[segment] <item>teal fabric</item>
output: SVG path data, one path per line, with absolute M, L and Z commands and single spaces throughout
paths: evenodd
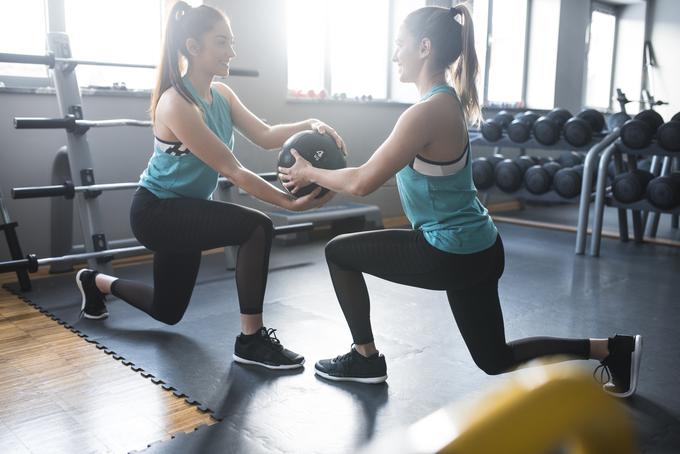
M 429 176 L 421 174 L 408 165 L 397 173 L 396 180 L 403 209 L 413 228 L 421 230 L 429 244 L 445 252 L 464 254 L 479 252 L 492 246 L 497 239 L 497 230 L 486 209 L 477 198 L 477 191 L 473 183 L 469 141 L 465 167 L 453 175 L 441 176 Z M 436 85 L 420 100 L 422 101 L 437 93 L 447 92 L 452 96 L 457 96 L 453 88 L 447 85 Z
M 157 140 L 155 142 L 154 151 L 145 170 L 141 175 L 139 184 L 146 188 L 159 198 L 187 197 L 191 198 L 210 199 L 217 185 L 218 173 L 190 152 L 185 154 L 173 155 L 164 151 L 161 147 L 165 144 L 165 149 L 170 144 Z M 208 103 L 200 97 L 187 78 L 183 78 L 183 82 L 198 104 L 202 111 L 204 120 L 209 129 L 214 133 L 233 151 L 234 133 L 229 103 L 222 97 L 216 88 L 211 87 L 212 103 Z

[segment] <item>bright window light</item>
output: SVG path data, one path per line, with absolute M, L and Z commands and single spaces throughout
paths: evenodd
M 329 2 L 330 40 L 331 94 L 344 93 L 350 97 L 370 95 L 374 98 L 386 99 L 387 95 L 386 90 L 386 60 L 389 56 L 388 39 L 388 28 L 389 12 L 387 0 L 341 0 Z
M 159 60 L 161 41 L 161 1 L 118 0 L 109 2 L 86 0 L 64 0 L 66 27 L 70 40 L 72 55 L 76 59 L 145 64 L 157 64 Z M 127 88 L 151 88 L 154 83 L 155 70 L 149 69 L 123 68 L 96 66 L 78 66 L 77 71 L 79 86 L 111 86 L 115 83 L 124 83 Z
M 324 89 L 324 73 L 326 30 L 327 1 L 315 0 L 289 0 L 286 5 L 287 43 L 288 77 L 288 89 L 293 92 L 298 91 L 306 94 L 310 89 L 317 93 Z
M 526 102 L 528 107 L 539 109 L 552 109 L 554 105 L 557 55 L 560 8 L 560 0 L 533 0 L 531 11 L 531 24 L 529 48 L 529 57 Z
M 492 9 L 491 54 L 489 73 L 488 103 L 498 105 L 519 105 L 522 101 L 522 94 L 525 48 L 527 9 L 527 0 L 494 0 Z
M 590 107 L 603 108 L 609 108 L 611 99 L 611 82 L 616 24 L 616 17 L 611 14 L 594 10 L 591 17 L 590 34 L 587 63 L 587 78 L 586 105 Z
M 3 9 L 0 15 L 0 52 L 36 55 L 45 55 L 46 26 L 44 0 L 23 0 L 7 5 L 3 5 Z M 47 77 L 47 66 L 6 63 L 0 63 L 0 75 L 32 77 Z
M 475 35 L 475 48 L 477 55 L 479 67 L 478 71 L 477 88 L 481 104 L 483 102 L 484 84 L 485 80 L 486 60 L 488 33 L 488 12 L 489 0 L 476 0 L 473 4 L 473 20 Z
M 317 97 L 322 90 L 329 96 L 351 99 L 391 99 L 415 101 L 417 97 L 415 90 L 398 82 L 398 78 L 391 62 L 393 44 L 390 40 L 390 28 L 396 36 L 396 30 L 403 19 L 409 12 L 426 4 L 423 0 L 310 0 L 288 0 L 286 6 L 288 72 L 288 94 L 295 97 Z M 391 84 L 391 93 L 388 93 L 388 77 Z

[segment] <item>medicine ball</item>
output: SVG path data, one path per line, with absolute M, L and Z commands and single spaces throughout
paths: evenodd
M 295 134 L 288 139 L 283 145 L 278 158 L 278 166 L 288 168 L 294 165 L 295 159 L 289 150 L 294 149 L 305 159 L 312 165 L 317 168 L 333 170 L 347 167 L 344 153 L 337 145 L 334 139 L 328 134 L 321 134 L 314 131 L 307 130 Z M 310 193 L 318 186 L 315 184 L 311 184 L 300 189 L 293 195 L 296 197 L 301 197 Z M 324 188 L 317 197 L 320 197 L 329 191 Z

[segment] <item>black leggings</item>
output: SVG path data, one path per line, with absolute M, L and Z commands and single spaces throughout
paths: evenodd
M 563 339 L 537 336 L 506 343 L 503 318 L 498 293 L 498 281 L 504 271 L 504 250 L 500 235 L 490 248 L 474 254 L 456 254 L 444 252 L 430 245 L 421 231 L 392 229 L 340 235 L 327 244 L 325 253 L 336 294 L 356 344 L 365 344 L 373 341 L 370 319 L 370 303 L 363 272 L 394 282 L 426 289 L 445 291 L 456 322 L 475 363 L 488 374 L 494 375 L 508 371 L 532 359 L 550 355 L 567 355 L 585 359 L 590 355 L 589 339 Z
M 141 244 L 154 252 L 154 288 L 134 281 L 122 279 L 115 280 L 111 287 L 112 294 L 145 312 L 165 324 L 176 324 L 182 319 L 193 291 L 200 263 L 202 250 L 239 245 L 236 266 L 236 283 L 241 314 L 258 314 L 262 312 L 273 232 L 272 221 L 264 214 L 256 210 L 229 203 L 199 199 L 185 198 L 160 199 L 145 188 L 139 188 L 134 196 L 130 216 L 132 231 Z

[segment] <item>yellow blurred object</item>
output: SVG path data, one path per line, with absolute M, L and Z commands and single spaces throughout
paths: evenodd
M 606 394 L 590 375 L 575 368 L 564 366 L 534 367 L 520 371 L 499 389 L 490 393 L 479 401 L 445 407 L 415 423 L 407 429 L 370 444 L 365 453 L 430 453 L 434 452 L 474 454 L 543 454 L 564 446 L 569 454 L 629 454 L 637 452 L 632 426 L 626 411 L 616 399 Z

